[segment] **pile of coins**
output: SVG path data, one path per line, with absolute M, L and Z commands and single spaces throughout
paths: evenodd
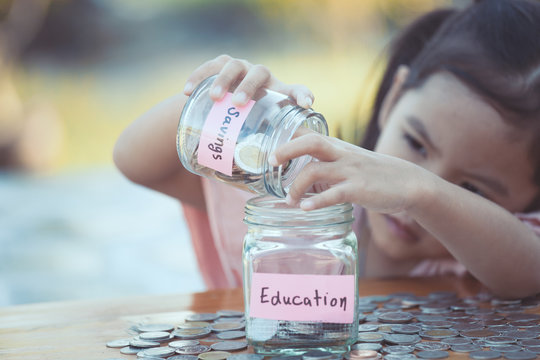
M 461 299 L 453 292 L 434 292 L 425 297 L 407 293 L 362 297 L 359 303 L 360 321 L 358 329 L 358 340 L 347 354 L 338 355 L 318 350 L 309 351 L 302 355 L 294 356 L 273 356 L 272 360 L 358 360 L 384 359 L 388 360 L 439 359 L 447 358 L 452 353 L 467 353 L 470 359 L 540 359 L 540 315 L 530 312 L 540 306 L 540 296 L 517 300 L 500 300 L 484 294 Z M 129 329 L 138 333 L 134 338 L 117 340 L 107 343 L 108 347 L 120 348 L 122 354 L 136 354 L 139 359 L 198 360 L 262 360 L 264 356 L 250 353 L 231 354 L 235 351 L 246 350 L 248 346 L 245 336 L 245 320 L 243 311 L 221 310 L 216 313 L 202 313 L 189 315 L 183 323 L 176 326 L 164 324 L 142 324 Z

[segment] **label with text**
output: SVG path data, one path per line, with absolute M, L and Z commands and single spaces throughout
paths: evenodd
M 228 92 L 223 99 L 214 103 L 204 123 L 199 143 L 197 160 L 199 164 L 207 167 L 232 177 L 233 158 L 237 139 L 241 128 L 255 103 L 252 99 L 244 106 L 239 107 L 231 103 L 232 93 Z
M 250 317 L 290 321 L 306 321 L 340 323 L 352 323 L 354 318 L 355 298 L 355 280 L 354 275 L 324 275 L 252 273 L 250 301 Z

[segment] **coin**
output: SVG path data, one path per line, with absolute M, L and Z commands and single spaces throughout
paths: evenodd
M 515 352 L 510 352 L 504 353 L 504 357 L 505 359 L 516 360 L 529 360 L 536 359 L 537 355 L 535 353 L 528 351 L 517 351 Z
M 378 330 L 379 326 L 379 324 L 365 323 L 367 324 L 360 324 L 358 327 L 358 331 L 361 332 L 374 332 Z
M 204 328 L 206 329 L 178 329 L 172 332 L 172 336 L 182 339 L 195 339 L 202 338 L 207 336 L 211 333 L 210 329 Z
M 302 357 L 303 360 L 325 360 L 333 358 L 333 354 L 329 352 L 325 351 L 317 350 L 310 350 L 303 354 Z
M 198 322 L 202 321 L 204 322 L 216 320 L 220 316 L 214 313 L 195 313 L 187 316 L 185 320 L 188 321 Z
M 217 334 L 216 337 L 222 340 L 229 340 L 243 338 L 246 336 L 246 332 L 244 331 L 236 330 L 238 331 L 224 331 Z
M 144 349 L 142 348 L 130 346 L 127 346 L 123 348 L 119 351 L 123 354 L 132 355 L 132 354 L 136 354 Z
M 358 339 L 356 339 L 360 342 L 381 342 L 385 339 L 382 333 L 374 332 L 362 332 L 358 334 Z
M 490 350 L 497 351 L 503 353 L 510 352 L 514 352 L 522 350 L 522 347 L 518 345 L 511 344 L 509 345 L 492 345 L 490 346 Z
M 422 359 L 441 359 L 446 358 L 450 355 L 445 351 L 441 351 L 435 350 L 433 351 L 420 351 L 416 353 L 417 357 L 421 358 Z
M 151 332 L 164 331 L 168 332 L 173 330 L 175 326 L 168 324 L 141 324 L 136 326 L 140 333 L 141 332 Z
M 167 339 L 169 338 L 170 334 L 169 332 L 163 332 L 159 331 L 161 332 L 142 332 L 139 336 L 141 340 L 156 341 Z
M 189 346 L 199 345 L 199 341 L 197 340 L 177 340 L 179 341 L 174 341 L 169 343 L 168 345 L 169 347 L 178 348 Z
M 348 357 L 347 355 L 348 360 L 375 360 L 380 359 L 380 354 L 375 351 L 369 350 L 354 350 L 349 352 Z M 325 359 L 331 359 L 332 357 L 328 358 Z
M 421 327 L 415 325 L 409 324 L 396 324 L 391 326 L 391 330 L 395 333 L 408 334 L 415 334 L 421 331 Z
M 433 342 L 420 342 L 414 345 L 416 350 L 425 351 L 444 351 L 449 349 L 451 347 L 447 344 L 446 344 L 439 342 L 435 342 L 431 341 Z
M 247 341 L 222 341 L 214 343 L 210 346 L 212 350 L 221 351 L 235 351 L 247 348 L 248 344 Z
M 388 346 L 383 349 L 384 352 L 390 354 L 404 354 L 411 353 L 416 349 L 412 346 L 406 345 L 395 345 L 391 346 Z
M 482 346 L 475 344 L 457 344 L 455 345 L 451 345 L 451 350 L 455 352 L 466 352 L 466 353 L 478 351 L 482 350 Z
M 143 350 L 136 355 L 139 357 L 146 357 L 150 356 L 155 357 L 167 357 L 172 355 L 176 353 L 174 348 L 166 347 L 158 347 L 156 348 L 151 348 Z
M 398 334 L 385 334 L 384 337 L 384 341 L 391 344 L 400 345 L 412 345 L 417 343 L 421 341 L 421 339 L 418 335 Z
M 131 339 L 120 339 L 116 340 L 110 341 L 106 344 L 107 347 L 112 348 L 120 348 L 124 347 L 129 346 L 129 344 Z
M 143 348 L 148 348 L 161 346 L 159 342 L 142 340 L 134 339 L 133 338 L 130 342 L 130 346 L 134 347 Z
M 357 343 L 351 346 L 351 350 L 369 350 L 378 351 L 382 349 L 382 345 L 378 343 Z
M 193 321 L 191 322 L 186 322 L 178 324 L 177 327 L 179 329 L 202 329 L 206 328 L 210 326 L 210 324 L 209 322 L 197 321 Z
M 461 334 L 463 337 L 475 339 L 485 338 L 499 335 L 499 332 L 496 332 L 491 330 L 485 329 L 481 329 L 483 330 L 475 330 L 461 331 Z
M 516 341 L 514 338 L 506 336 L 493 336 L 485 339 L 487 345 L 495 345 L 508 344 L 515 343 Z
M 228 357 L 227 360 L 261 360 L 265 357 L 263 355 L 247 353 L 244 353 L 240 354 L 233 354 Z
M 224 322 L 220 323 L 210 324 L 210 329 L 215 332 L 219 332 L 237 330 L 242 330 L 246 327 L 243 323 L 231 322 Z
M 378 315 L 378 319 L 380 322 L 387 323 L 397 324 L 406 323 L 412 320 L 415 317 L 411 314 L 406 312 L 400 311 L 396 311 L 398 312 L 391 312 L 385 313 Z
M 450 338 L 447 338 L 441 339 L 441 343 L 443 343 L 451 346 L 456 345 L 470 344 L 471 342 L 471 340 L 466 338 L 458 337 L 454 337 Z
M 231 353 L 223 351 L 213 351 L 211 352 L 207 352 L 199 354 L 198 357 L 201 360 L 226 360 L 231 354 Z
M 439 340 L 445 338 L 451 337 L 455 337 L 460 334 L 456 331 L 451 329 L 431 329 L 433 330 L 422 331 L 418 334 L 424 339 L 429 340 Z
M 388 354 L 383 358 L 386 360 L 411 360 L 418 359 L 416 355 L 412 354 L 402 354 L 398 355 Z
M 211 350 L 209 346 L 203 345 L 193 345 L 191 346 L 187 346 L 181 347 L 176 349 L 176 353 L 183 355 L 196 355 L 207 352 Z
M 495 359 L 500 358 L 501 354 L 501 353 L 494 351 L 490 350 L 487 350 L 483 351 L 474 351 L 469 353 L 469 357 L 473 359 L 485 359 L 483 360 L 491 359 Z
M 198 358 L 197 356 L 193 355 L 174 355 L 176 356 L 168 357 L 167 360 L 197 360 Z

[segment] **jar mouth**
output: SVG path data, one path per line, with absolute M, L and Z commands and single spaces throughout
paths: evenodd
M 245 207 L 245 215 L 244 222 L 248 224 L 285 227 L 314 227 L 352 223 L 354 219 L 352 215 L 353 207 L 351 203 L 342 203 L 318 209 L 307 211 L 303 210 L 297 206 L 291 206 L 286 203 L 285 199 L 272 196 L 260 196 L 248 200 Z M 303 196 L 302 199 L 308 198 L 316 194 L 308 193 Z

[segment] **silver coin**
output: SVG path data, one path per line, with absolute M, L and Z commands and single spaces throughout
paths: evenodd
M 403 345 L 412 345 L 417 343 L 421 341 L 421 340 L 420 336 L 416 335 L 402 334 L 385 334 L 384 337 L 385 342 L 390 343 L 388 344 Z
M 196 339 L 203 338 L 207 336 L 211 333 L 210 329 L 204 328 L 206 329 L 178 329 L 172 332 L 172 336 L 182 339 Z
M 422 351 L 444 351 L 449 349 L 451 347 L 447 344 L 446 344 L 439 342 L 422 342 L 415 344 L 415 349 Z
M 210 351 L 212 352 L 207 352 L 199 354 L 198 357 L 199 360 L 226 360 L 230 355 L 231 357 L 231 353 L 223 351 Z
M 396 324 L 391 326 L 391 330 L 395 333 L 406 334 L 415 334 L 421 331 L 421 327 L 415 325 L 409 324 Z
M 237 330 L 235 331 L 226 331 L 216 334 L 216 337 L 221 340 L 231 340 L 235 339 L 244 338 L 246 335 L 245 331 Z
M 501 353 L 494 351 L 490 350 L 487 350 L 483 351 L 474 351 L 469 353 L 469 357 L 473 359 L 482 359 L 486 360 L 491 359 L 496 359 L 500 358 L 501 354 Z
M 143 348 L 159 347 L 160 346 L 160 342 L 142 340 L 138 339 L 132 339 L 130 342 L 130 346 L 134 347 Z
M 198 345 L 200 344 L 198 340 L 178 340 L 169 343 L 168 346 L 174 348 L 179 348 L 187 346 L 191 346 Z
M 451 338 L 447 338 L 441 339 L 441 343 L 443 343 L 451 346 L 456 345 L 470 344 L 472 340 L 460 337 L 453 337 Z
M 514 352 L 508 352 L 503 355 L 505 359 L 516 360 L 532 360 L 537 358 L 537 356 L 535 353 L 528 351 L 518 351 Z
M 119 351 L 123 354 L 132 355 L 136 354 L 144 349 L 142 348 L 130 346 L 127 346 L 123 348 Z
M 439 340 L 444 338 L 455 337 L 459 335 L 460 334 L 456 331 L 451 329 L 434 329 L 430 330 L 422 331 L 418 334 L 424 339 L 429 340 Z
M 210 325 L 210 330 L 211 330 L 215 332 L 220 332 L 238 330 L 242 330 L 245 328 L 245 324 L 240 322 L 223 322 L 219 323 L 215 323 Z
M 388 354 L 383 358 L 386 360 L 410 360 L 419 359 L 413 354 L 404 354 L 396 355 L 392 354 Z
M 196 314 L 191 314 L 187 316 L 185 320 L 188 321 L 211 321 L 216 320 L 220 316 L 214 313 L 194 313 Z
M 472 330 L 462 331 L 460 332 L 461 336 L 468 338 L 475 339 L 487 338 L 489 337 L 501 335 L 498 332 L 486 329 L 482 329 L 484 330 Z
M 481 351 L 483 347 L 479 345 L 473 344 L 457 344 L 455 345 L 451 345 L 451 350 L 455 352 L 465 353 Z
M 512 337 L 516 339 L 517 340 L 531 339 L 535 339 L 538 337 L 538 333 L 536 331 L 526 330 L 512 330 L 514 331 L 509 331 L 505 332 L 502 334 L 503 336 Z
M 440 351 L 434 350 L 436 351 L 420 351 L 416 353 L 416 357 L 423 359 L 441 359 L 449 357 L 449 353 L 445 351 Z
M 167 360 L 197 360 L 198 358 L 197 356 L 193 355 L 177 355 L 167 358 Z
M 302 359 L 305 360 L 324 360 L 331 359 L 335 356 L 332 353 L 324 351 L 318 350 L 310 350 L 302 355 Z
M 383 349 L 383 352 L 390 354 L 397 354 L 395 355 L 402 354 L 406 354 L 414 352 L 415 348 L 413 346 L 405 345 L 394 345 L 392 346 L 388 346 Z
M 165 339 L 169 339 L 170 333 L 168 332 L 143 332 L 139 334 L 139 338 L 142 340 L 155 341 L 157 341 Z
M 247 348 L 248 344 L 247 341 L 222 341 L 214 343 L 210 346 L 212 350 L 219 351 L 234 351 L 241 350 Z
M 382 349 L 382 345 L 379 343 L 356 343 L 351 346 L 351 350 L 366 350 L 379 351 Z
M 377 332 L 362 332 L 358 334 L 358 338 L 357 341 L 360 342 L 373 342 L 378 343 L 383 341 L 385 336 L 381 333 Z
M 521 351 L 522 349 L 522 347 L 518 345 L 513 344 L 509 344 L 507 345 L 493 345 L 489 346 L 490 348 L 490 350 L 497 351 L 502 353 L 511 352 Z
M 358 309 L 359 312 L 371 312 L 378 308 L 376 304 L 366 303 L 368 304 L 359 304 Z
M 156 348 L 152 348 L 143 350 L 136 355 L 139 357 L 167 357 L 172 355 L 176 353 L 174 348 L 166 347 L 158 347 Z
M 516 340 L 514 338 L 506 336 L 495 336 L 491 337 L 485 338 L 486 344 L 490 345 L 494 345 L 511 344 L 516 342 Z
M 207 328 L 211 325 L 209 322 L 199 321 L 194 321 L 190 322 L 186 322 L 178 324 L 177 327 L 179 329 L 203 329 Z
M 217 310 L 217 315 L 221 317 L 240 317 L 244 316 L 244 312 L 243 311 L 231 310 L 219 310 L 218 312 Z
M 162 331 L 169 332 L 173 330 L 175 326 L 168 324 L 141 324 L 136 326 L 139 332 L 155 332 Z
M 161 360 L 165 359 L 163 357 L 149 356 L 137 356 L 137 359 L 150 360 Z
M 107 342 L 106 346 L 110 348 L 120 348 L 124 347 L 129 346 L 131 339 L 117 339 L 119 340 L 115 340 Z
M 537 354 L 540 354 L 540 346 L 525 346 L 526 350 Z
M 234 354 L 228 357 L 227 360 L 261 360 L 265 357 L 263 355 L 247 353 L 244 353 L 240 354 Z M 170 359 L 171 358 L 167 359 L 170 360 Z
M 176 353 L 183 355 L 196 355 L 207 352 L 211 350 L 209 346 L 203 345 L 194 345 L 192 346 L 186 346 L 179 348 L 176 349 Z
M 399 311 L 395 311 L 397 312 L 391 312 L 385 313 L 378 315 L 378 320 L 383 323 L 387 323 L 398 324 L 406 323 L 412 320 L 414 317 L 413 315 L 407 312 Z
M 358 327 L 358 331 L 361 332 L 374 332 L 378 330 L 379 326 L 379 324 L 366 323 L 364 324 L 360 324 Z
M 520 341 L 519 340 L 519 344 L 523 345 L 524 346 L 540 346 L 540 339 L 525 339 Z

